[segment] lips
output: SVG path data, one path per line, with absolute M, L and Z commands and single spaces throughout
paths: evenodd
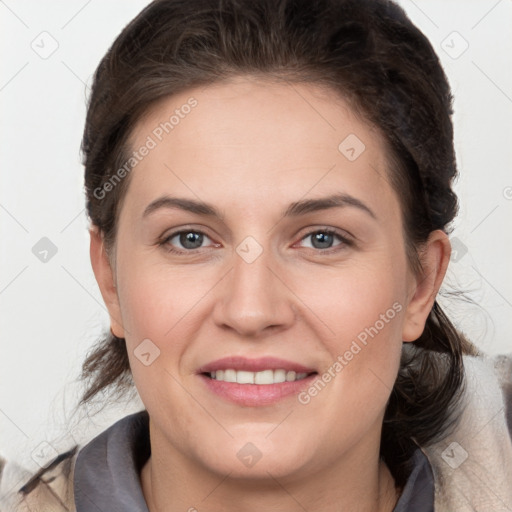
M 308 367 L 295 362 L 273 357 L 265 357 L 254 359 L 236 356 L 216 360 L 201 367 L 197 373 L 205 388 L 218 397 L 240 406 L 248 407 L 269 406 L 286 399 L 292 399 L 315 379 L 319 373 L 314 368 Z M 266 374 L 273 370 L 273 380 Z M 222 380 L 216 378 L 220 373 Z M 286 375 L 286 379 L 282 378 Z
M 307 367 L 295 362 L 273 357 L 265 357 L 253 359 L 237 356 L 230 356 L 209 363 L 200 367 L 197 373 L 202 374 L 209 374 L 218 370 L 234 369 L 235 370 L 243 370 L 253 372 L 259 372 L 267 370 L 273 370 L 282 369 L 286 371 L 293 371 L 297 373 L 305 373 L 307 374 L 316 373 L 315 368 Z

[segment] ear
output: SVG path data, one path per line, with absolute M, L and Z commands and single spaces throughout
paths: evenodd
M 124 338 L 124 329 L 122 325 L 122 320 L 118 296 L 113 272 L 104 246 L 102 234 L 96 225 L 89 229 L 90 237 L 90 255 L 93 271 L 104 301 L 109 313 L 112 333 L 117 337 Z
M 448 236 L 441 230 L 434 230 L 430 235 L 420 255 L 423 270 L 419 275 L 413 276 L 409 292 L 410 299 L 405 312 L 402 336 L 403 341 L 408 342 L 417 340 L 423 332 L 427 318 L 432 308 L 449 264 L 451 252 L 451 245 Z

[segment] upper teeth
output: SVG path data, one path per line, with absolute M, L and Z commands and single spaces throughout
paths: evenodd
M 297 373 L 294 371 L 287 371 L 283 369 L 279 369 L 273 370 L 271 369 L 258 372 L 244 371 L 239 371 L 232 369 L 227 369 L 210 372 L 210 377 L 216 380 L 228 382 L 235 382 L 241 384 L 272 384 L 298 380 L 305 378 L 309 374 L 305 373 Z

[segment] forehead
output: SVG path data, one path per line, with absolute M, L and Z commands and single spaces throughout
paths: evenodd
M 219 201 L 234 200 L 233 193 L 243 202 L 276 200 L 277 191 L 286 191 L 292 200 L 305 194 L 317 195 L 337 189 L 362 194 L 368 199 L 383 203 L 395 200 L 387 178 L 386 146 L 380 132 L 355 114 L 346 100 L 332 90 L 312 84 L 277 83 L 258 79 L 236 78 L 227 82 L 191 89 L 164 99 L 155 104 L 138 123 L 130 140 L 135 151 L 145 146 L 152 146 L 133 168 L 129 192 L 139 209 L 156 195 L 178 190 L 189 195 L 212 196 Z

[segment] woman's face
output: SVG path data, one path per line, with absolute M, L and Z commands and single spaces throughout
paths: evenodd
M 131 139 L 134 152 L 130 182 L 120 213 L 115 259 L 115 291 L 104 276 L 99 279 L 116 335 L 125 337 L 134 381 L 151 419 L 151 443 L 161 452 L 217 474 L 246 477 L 298 475 L 335 468 L 340 460 L 366 460 L 378 452 L 384 410 L 398 371 L 402 343 L 419 337 L 440 280 L 415 278 L 408 270 L 399 201 L 388 180 L 384 141 L 376 130 L 356 117 L 343 99 L 315 85 L 291 85 L 241 79 L 191 90 L 160 102 L 138 125 Z M 220 369 L 216 380 L 206 374 Z M 93 236 L 93 251 L 101 245 Z

